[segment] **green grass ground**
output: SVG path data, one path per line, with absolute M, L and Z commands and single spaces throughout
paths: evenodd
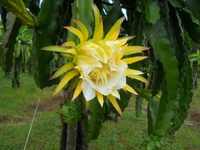
M 27 74 L 21 74 L 21 88 L 17 89 L 13 89 L 11 86 L 11 80 L 3 75 L 2 69 L 0 72 L 0 150 L 22 150 L 24 146 L 31 121 L 41 90 L 36 86 L 31 76 Z M 99 138 L 90 143 L 90 150 L 138 150 L 147 133 L 146 107 L 144 104 L 142 115 L 139 119 L 135 117 L 134 101 L 133 99 L 123 114 L 118 123 L 111 122 L 109 121 L 103 124 Z M 61 95 L 51 99 L 51 94 L 54 87 L 44 89 L 41 100 L 38 112 L 31 132 L 29 141 L 27 146 L 27 150 L 59 150 L 61 127 L 60 117 L 56 112 L 63 101 Z M 189 112 L 190 114 L 184 125 L 172 136 L 164 139 L 165 146 L 164 150 L 199 150 L 200 148 L 200 90 L 196 89 L 194 92 L 194 98 Z

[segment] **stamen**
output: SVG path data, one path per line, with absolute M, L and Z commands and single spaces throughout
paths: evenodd
M 111 70 L 108 64 L 104 63 L 102 63 L 102 67 L 101 68 L 97 67 L 89 73 L 89 76 L 91 79 L 95 84 L 99 84 L 103 85 L 107 83 L 107 81 L 115 75 L 116 71 L 111 71 Z

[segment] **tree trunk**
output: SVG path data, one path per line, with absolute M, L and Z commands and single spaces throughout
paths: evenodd
M 61 118 L 62 124 L 63 124 L 62 127 L 61 145 L 61 150 L 88 150 L 89 148 L 87 141 L 87 137 L 86 134 L 84 127 L 84 123 L 81 121 L 79 122 L 75 125 L 69 124 L 71 123 L 65 123 L 63 122 L 63 118 Z M 73 92 L 71 91 L 69 91 L 64 93 L 65 102 L 70 100 L 72 97 Z M 76 99 L 80 101 L 82 99 Z

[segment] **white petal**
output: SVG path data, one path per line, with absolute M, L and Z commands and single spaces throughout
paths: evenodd
M 111 95 L 112 95 L 117 98 L 120 99 L 120 97 L 119 92 L 115 89 L 113 89 L 111 93 Z
M 118 61 L 117 64 L 118 65 L 120 70 L 123 72 L 128 68 L 128 65 L 123 61 Z
M 123 77 L 122 75 L 118 82 L 114 87 L 116 89 L 120 89 L 124 87 L 125 85 L 126 87 L 126 77 L 124 73 Z
M 95 90 L 90 86 L 90 83 L 89 85 L 87 81 L 83 81 L 82 85 L 82 89 L 84 97 L 85 97 L 86 101 L 88 101 L 92 99 L 96 96 Z

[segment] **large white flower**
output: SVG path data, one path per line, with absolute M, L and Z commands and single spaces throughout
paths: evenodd
M 80 42 L 77 46 L 73 41 L 68 41 L 60 46 L 52 46 L 44 47 L 43 50 L 47 50 L 52 51 L 61 52 L 61 55 L 65 57 L 69 57 L 73 60 L 66 64 L 59 69 L 51 78 L 51 80 L 65 73 L 67 73 L 62 79 L 56 88 L 53 95 L 57 94 L 68 82 L 76 76 L 79 76 L 79 81 L 75 89 L 74 94 L 72 100 L 76 99 L 81 92 L 82 91 L 86 101 L 92 100 L 93 98 L 97 96 L 99 102 L 103 107 L 104 100 L 103 96 L 106 96 L 116 109 L 120 115 L 122 114 L 121 110 L 116 100 L 116 98 L 120 99 L 120 96 L 118 92 L 119 89 L 123 89 L 132 93 L 137 94 L 134 89 L 129 86 L 126 81 L 126 77 L 134 78 L 143 82 L 147 83 L 147 80 L 139 75 L 144 74 L 140 71 L 131 69 L 128 68 L 128 64 L 134 63 L 138 61 L 142 60 L 146 58 L 146 56 L 140 56 L 127 58 L 123 58 L 123 57 L 131 54 L 138 53 L 148 49 L 148 48 L 140 46 L 128 46 L 127 41 L 133 37 L 118 38 L 120 31 L 120 27 L 125 17 L 120 18 L 113 26 L 104 38 L 104 36 L 102 19 L 99 12 L 98 8 L 94 4 L 93 7 L 95 19 L 95 29 L 94 34 L 92 39 L 88 40 L 88 31 L 84 24 L 77 20 L 73 20 L 78 26 L 80 30 L 72 27 L 64 27 L 75 34 L 79 38 Z

